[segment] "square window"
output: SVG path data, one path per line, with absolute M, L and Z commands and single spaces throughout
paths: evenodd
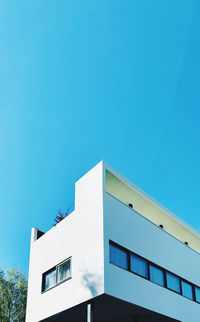
M 63 281 L 67 279 L 71 276 L 71 258 L 70 258 L 46 272 L 42 274 L 42 292 L 46 291 L 50 289 L 58 284 Z
M 192 285 L 184 281 L 181 281 L 182 291 L 182 295 L 192 300 L 193 300 L 193 296 Z
M 167 281 L 167 287 L 172 290 L 176 292 L 180 293 L 180 279 L 176 276 L 168 272 L 166 273 Z
M 110 262 L 122 268 L 127 269 L 128 269 L 128 256 L 126 251 L 112 244 L 110 244 Z
M 68 260 L 64 262 L 57 267 L 57 283 L 58 283 L 70 277 L 71 273 L 70 275 L 70 260 Z
M 148 273 L 147 264 L 146 260 L 145 260 L 140 257 L 133 254 L 132 253 L 130 259 L 131 271 L 137 274 L 146 278 L 148 277 Z
M 155 283 L 159 285 L 164 286 L 164 275 L 163 271 L 155 266 L 150 264 L 149 266 L 150 274 L 150 280 Z

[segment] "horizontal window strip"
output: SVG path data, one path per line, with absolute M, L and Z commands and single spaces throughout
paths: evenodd
M 134 253 L 120 245 L 110 240 L 109 243 L 109 261 L 113 264 L 128 271 L 133 273 L 146 279 L 156 284 L 166 288 L 181 295 L 190 300 L 200 303 L 200 287 L 197 286 L 171 272 L 170 272 L 154 263 Z

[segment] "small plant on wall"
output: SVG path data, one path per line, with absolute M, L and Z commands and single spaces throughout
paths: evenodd
M 65 218 L 71 213 L 70 209 L 72 208 L 73 204 L 67 209 L 67 211 L 63 213 L 62 212 L 60 208 L 57 212 L 57 215 L 54 220 L 56 223 L 55 222 L 54 226 L 56 225 Z

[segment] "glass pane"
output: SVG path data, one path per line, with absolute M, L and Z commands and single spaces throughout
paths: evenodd
M 167 273 L 167 286 L 168 288 L 177 292 L 180 293 L 180 282 L 179 278 L 172 274 L 168 272 Z
M 51 271 L 50 272 L 45 274 L 44 277 L 44 290 L 46 290 L 52 287 L 56 284 L 56 271 L 55 269 Z
M 110 262 L 125 269 L 128 269 L 128 259 L 126 251 L 112 244 L 110 244 Z
M 182 295 L 192 300 L 193 300 L 193 296 L 192 287 L 190 284 L 183 281 L 181 281 L 182 289 Z
M 164 274 L 162 270 L 152 265 L 149 266 L 150 272 L 150 280 L 153 282 L 162 286 L 164 286 Z
M 147 278 L 148 277 L 147 262 L 143 259 L 135 255 L 131 254 L 130 265 L 131 263 L 131 271 L 136 273 L 142 276 Z
M 67 261 L 61 264 L 57 267 L 57 282 L 59 282 L 69 277 L 70 277 L 70 260 Z
M 199 287 L 195 287 L 195 289 L 196 301 L 200 303 L 200 288 Z

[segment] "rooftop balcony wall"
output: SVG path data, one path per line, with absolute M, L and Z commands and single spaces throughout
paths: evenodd
M 111 173 L 110 171 L 106 170 L 105 177 L 106 192 L 116 198 L 124 204 L 125 204 L 161 228 L 165 231 L 184 243 L 187 248 L 188 246 L 200 254 L 200 237 L 198 233 L 194 229 L 190 227 L 186 224 L 184 222 L 145 193 L 135 186 L 134 187 L 129 185 L 119 178 Z

